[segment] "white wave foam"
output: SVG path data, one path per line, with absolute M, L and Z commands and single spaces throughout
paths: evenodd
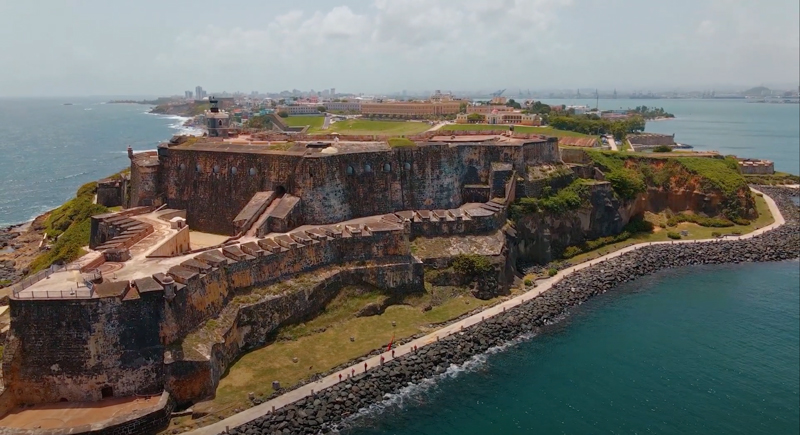
M 403 409 L 409 405 L 416 405 L 426 402 L 425 398 L 435 391 L 440 381 L 447 379 L 454 379 L 463 373 L 475 372 L 486 365 L 489 356 L 502 352 L 534 337 L 535 333 L 526 333 L 512 340 L 496 346 L 491 347 L 481 354 L 475 355 L 460 365 L 452 364 L 443 372 L 416 383 L 410 383 L 396 392 L 384 395 L 384 400 L 361 409 L 355 414 L 347 418 L 339 424 L 338 430 L 352 427 L 358 424 L 359 419 L 370 418 L 379 416 L 385 412 L 395 409 Z

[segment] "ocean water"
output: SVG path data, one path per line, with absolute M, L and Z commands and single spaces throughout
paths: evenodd
M 410 388 L 405 394 L 392 398 L 393 404 L 370 412 L 357 420 L 348 435 L 616 434 L 762 434 L 766 435 L 797 434 L 800 430 L 800 274 L 798 261 L 777 263 L 694 267 L 666 271 L 624 285 L 577 308 L 566 319 L 538 336 L 496 353 L 477 357 L 468 369 L 451 370 L 449 375 L 425 386 Z
M 674 134 L 676 142 L 692 145 L 697 150 L 715 150 L 725 155 L 732 154 L 741 157 L 769 159 L 775 162 L 775 170 L 796 174 L 800 173 L 800 104 L 773 104 L 749 103 L 743 100 L 690 100 L 668 99 L 647 100 L 643 99 L 601 99 L 598 106 L 602 110 L 625 109 L 643 105 L 650 107 L 663 107 L 666 111 L 674 114 L 677 118 L 647 123 L 646 131 L 655 133 Z M 595 106 L 595 99 L 574 100 L 542 100 L 548 104 L 558 104 Z
M 150 106 L 131 104 L 101 104 L 109 99 L 84 98 L 64 100 L 38 99 L 0 99 L 0 227 L 29 220 L 45 211 L 55 208 L 73 196 L 80 185 L 115 173 L 129 166 L 126 149 L 129 145 L 135 150 L 155 149 L 158 143 L 181 131 L 182 118 L 146 114 Z M 74 105 L 63 105 L 69 101 Z

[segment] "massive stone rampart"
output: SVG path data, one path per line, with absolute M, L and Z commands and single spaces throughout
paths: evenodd
M 193 148 L 189 146 L 165 148 L 159 157 L 160 187 L 156 190 L 163 192 L 170 207 L 187 210 L 187 224 L 194 229 L 223 234 L 233 234 L 235 230 L 233 220 L 256 192 L 266 191 L 287 192 L 300 198 L 301 224 L 327 224 L 367 216 L 414 209 L 445 209 L 458 207 L 466 202 L 462 191 L 465 185 L 491 185 L 492 163 L 508 163 L 520 174 L 528 164 L 560 163 L 557 141 L 533 139 L 528 143 L 428 143 L 417 146 L 332 154 L 280 151 L 239 152 L 235 146 Z

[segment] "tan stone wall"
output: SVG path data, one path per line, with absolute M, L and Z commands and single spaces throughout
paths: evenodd
M 189 227 L 186 226 L 165 240 L 155 249 L 151 253 L 147 255 L 148 258 L 157 257 L 170 257 L 190 251 L 190 234 Z

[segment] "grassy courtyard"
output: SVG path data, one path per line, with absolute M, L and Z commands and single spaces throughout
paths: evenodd
M 515 126 L 515 132 L 527 134 L 531 133 L 557 137 L 570 137 L 587 138 L 593 136 L 575 132 L 555 129 L 548 126 L 535 127 L 537 126 Z M 506 125 L 474 124 L 449 124 L 442 127 L 440 131 L 475 131 L 498 130 L 508 130 L 510 126 Z
M 286 118 L 282 118 L 283 120 L 288 126 L 295 127 L 309 126 L 309 131 L 314 130 L 318 130 L 322 127 L 324 120 L 324 116 L 290 116 Z
M 427 122 L 403 121 L 379 121 L 363 119 L 349 119 L 344 121 L 339 121 L 331 124 L 327 130 L 314 129 L 311 133 L 334 133 L 360 135 L 390 135 L 399 136 L 416 134 L 429 130 L 430 126 Z

